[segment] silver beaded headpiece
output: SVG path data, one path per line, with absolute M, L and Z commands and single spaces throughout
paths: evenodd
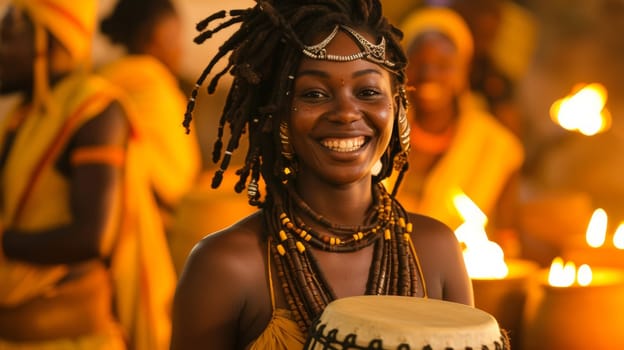
M 341 62 L 353 61 L 359 59 L 364 59 L 384 66 L 392 70 L 397 65 L 389 61 L 385 58 L 386 46 L 386 41 L 383 36 L 379 44 L 374 44 L 370 42 L 363 36 L 353 29 L 344 25 L 336 25 L 330 34 L 318 44 L 310 46 L 304 46 L 303 51 L 304 55 L 313 59 Z M 339 28 L 343 30 L 355 39 L 356 42 L 362 51 L 349 55 L 338 55 L 328 54 L 326 48 L 338 32 Z

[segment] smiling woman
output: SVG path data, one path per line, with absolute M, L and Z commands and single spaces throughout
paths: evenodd
M 246 161 L 236 173 L 241 177 L 234 189 L 239 192 L 246 188 L 251 204 L 261 209 L 226 229 L 208 235 L 197 244 L 187 262 L 179 282 L 174 303 L 172 349 L 200 349 L 208 345 L 221 349 L 302 349 L 310 327 L 331 301 L 343 297 L 367 294 L 398 295 L 442 299 L 472 305 L 472 292 L 457 240 L 450 229 L 434 219 L 406 212 L 381 183 L 385 177 L 405 171 L 409 140 L 404 89 L 406 59 L 399 42 L 402 33 L 386 21 L 378 1 L 257 1 L 253 8 L 218 12 L 197 24 L 201 33 L 195 40 L 200 43 L 222 29 L 240 23 L 240 29 L 229 37 L 201 75 L 187 108 L 186 123 L 190 122 L 199 87 L 210 77 L 208 91 L 213 93 L 220 78 L 228 72 L 234 77 L 219 125 L 219 135 L 213 154 L 215 162 L 222 161 L 213 179 L 213 187 L 218 187 L 243 134 L 249 137 Z M 224 70 L 212 75 L 213 67 L 228 54 L 230 59 Z M 222 134 L 227 125 L 231 131 L 231 138 L 223 151 Z M 210 29 L 211 21 L 225 19 Z M 265 184 L 266 194 L 260 192 L 260 183 Z
M 349 183 L 370 176 L 372 166 L 381 158 L 390 140 L 393 126 L 395 105 L 393 101 L 393 88 L 390 77 L 390 73 L 377 64 L 367 60 L 356 60 L 347 66 L 338 59 L 334 62 L 304 57 L 295 78 L 291 113 L 289 119 L 289 136 L 295 153 L 301 160 L 297 184 L 313 181 L 316 177 Z M 324 49 L 341 57 L 345 57 L 360 50 L 349 31 L 340 30 L 336 27 L 331 40 Z M 318 186 L 306 186 L 298 191 L 316 190 Z

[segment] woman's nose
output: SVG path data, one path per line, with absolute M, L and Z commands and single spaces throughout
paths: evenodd
M 350 123 L 361 118 L 361 112 L 357 103 L 356 97 L 349 93 L 341 93 L 336 95 L 335 100 L 335 107 L 330 119 L 337 122 L 346 123 Z

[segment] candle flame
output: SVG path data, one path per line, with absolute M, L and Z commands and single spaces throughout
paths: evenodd
M 458 241 L 464 244 L 463 256 L 469 276 L 472 278 L 503 278 L 507 276 L 508 272 L 508 268 L 504 260 L 504 254 L 502 248 L 494 242 L 489 241 L 485 228 L 487 221 L 487 217 L 473 201 L 466 195 L 460 192 L 453 199 L 454 204 L 464 221 L 455 231 Z
M 577 131 L 587 136 L 591 136 L 606 130 L 610 127 L 611 119 L 610 112 L 605 107 L 607 96 L 607 92 L 605 87 L 598 83 L 586 84 L 581 88 L 576 87 L 573 94 L 567 96 L 554 102 L 550 110 L 551 119 L 566 130 Z
M 569 261 L 564 263 L 563 259 L 560 256 L 553 259 L 550 268 L 548 278 L 549 285 L 556 287 L 567 287 L 571 286 L 576 282 L 581 286 L 587 286 L 591 284 L 593 278 L 593 274 L 590 266 L 582 263 L 577 272 L 575 262 Z
M 592 215 L 586 231 L 586 241 L 589 246 L 595 248 L 601 247 L 605 241 L 607 228 L 608 218 L 606 213 L 604 209 L 599 208 L 594 211 Z
M 592 271 L 589 265 L 585 264 L 582 264 L 579 268 L 577 272 L 577 281 L 579 285 L 583 286 L 587 286 L 591 283 L 592 279 Z
M 561 287 L 566 287 L 570 286 L 574 283 L 575 277 L 575 264 L 572 262 L 568 262 L 564 264 L 563 259 L 559 257 L 555 257 L 552 262 L 549 273 L 548 279 L 550 286 Z
M 616 230 L 613 239 L 613 243 L 616 248 L 624 250 L 624 221 L 619 224 L 619 225 Z

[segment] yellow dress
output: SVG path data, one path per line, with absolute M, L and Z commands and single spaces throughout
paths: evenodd
M 283 309 L 275 307 L 275 299 L 274 288 L 272 280 L 271 265 L 271 254 L 267 254 L 267 269 L 268 279 L 272 308 L 272 317 L 266 328 L 257 339 L 248 346 L 248 350 L 298 350 L 303 349 L 306 338 L 302 331 L 293 319 L 290 310 Z
M 167 349 L 170 335 L 169 309 L 175 285 L 175 279 L 158 210 L 146 178 L 146 171 L 142 163 L 134 160 L 141 159 L 141 147 L 137 146 L 137 139 L 128 144 L 125 172 L 125 191 L 121 229 L 114 237 L 108 237 L 108 248 L 112 250 L 111 273 L 115 295 L 115 310 L 119 318 L 119 325 L 107 334 L 86 335 L 77 339 L 60 339 L 30 344 L 0 341 L 0 349 L 41 350 L 46 349 L 123 349 L 127 341 L 137 350 Z M 76 72 L 57 84 L 51 92 L 50 101 L 43 109 L 36 109 L 26 116 L 17 133 L 0 178 L 2 205 L 0 211 L 2 226 L 29 232 L 67 224 L 72 220 L 69 204 L 69 184 L 65 177 L 56 170 L 55 163 L 76 131 L 86 122 L 100 113 L 114 100 L 124 103 L 123 93 L 103 78 Z M 57 283 L 73 269 L 70 265 L 41 266 L 10 260 L 0 254 L 0 307 L 16 308 L 48 293 L 55 294 Z M 4 128 L 0 134 L 0 145 L 4 144 Z M 9 117 L 5 126 L 13 119 Z
M 291 314 L 289 310 L 274 308 L 272 318 L 263 333 L 253 342 L 249 348 L 249 350 L 295 350 L 302 349 L 306 339 L 296 323 L 291 318 Z

